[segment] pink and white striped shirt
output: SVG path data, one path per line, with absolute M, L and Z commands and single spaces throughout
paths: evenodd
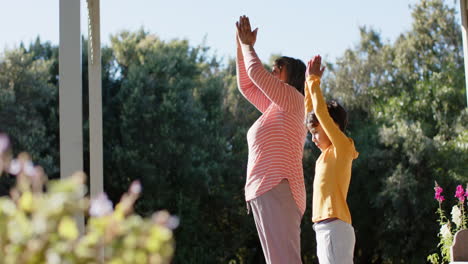
M 247 134 L 249 152 L 245 190 L 246 201 L 253 199 L 272 189 L 283 179 L 288 179 L 293 197 L 300 211 L 304 213 L 306 205 L 306 198 L 302 162 L 304 145 L 307 132 L 304 123 L 304 96 L 296 88 L 285 83 L 273 75 L 264 68 L 253 48 L 242 44 L 242 56 L 237 56 L 237 78 L 239 90 L 247 100 L 255 106 L 262 114 L 252 125 Z

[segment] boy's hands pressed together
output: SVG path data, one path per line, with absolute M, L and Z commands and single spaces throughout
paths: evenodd
M 306 78 L 311 75 L 315 75 L 321 78 L 323 73 L 325 69 L 325 66 L 321 67 L 321 57 L 320 55 L 316 55 L 313 59 L 309 60 L 306 71 Z

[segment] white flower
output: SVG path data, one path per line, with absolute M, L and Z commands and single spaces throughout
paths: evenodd
M 90 215 L 98 217 L 107 215 L 112 213 L 113 211 L 113 205 L 111 201 L 110 201 L 105 193 L 100 193 L 96 198 L 91 200 L 91 205 L 89 211 Z
M 444 224 L 441 228 L 440 231 L 440 235 L 441 233 L 442 238 L 446 239 L 451 237 L 452 235 L 449 227 L 448 224 Z
M 47 221 L 46 216 L 41 214 L 36 214 L 38 215 L 35 215 L 31 222 L 34 234 L 38 234 L 39 235 L 43 234 L 47 232 Z
M 452 220 L 456 225 L 458 229 L 461 226 L 462 222 L 461 212 L 458 206 L 456 205 L 454 206 L 453 207 L 451 212 L 452 218 Z
M 52 264 L 59 264 L 61 263 L 61 259 L 59 254 L 51 250 L 48 250 L 46 254 L 47 263 Z

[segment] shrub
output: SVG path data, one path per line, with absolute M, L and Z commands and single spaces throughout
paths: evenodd
M 468 194 L 468 184 L 465 192 L 463 185 L 458 185 L 456 189 L 455 196 L 459 201 L 452 207 L 451 214 L 451 219 L 447 218 L 443 209 L 442 208 L 442 204 L 445 198 L 442 194 L 443 190 L 436 182 L 435 185 L 435 199 L 438 201 L 439 205 L 437 212 L 439 218 L 438 221 L 440 225 L 440 230 L 438 236 L 440 240 L 438 246 L 440 249 L 440 255 L 437 253 L 432 254 L 427 257 L 428 261 L 433 264 L 444 263 L 448 263 L 451 261 L 450 250 L 453 243 L 453 239 L 456 232 L 462 229 L 466 229 L 468 219 L 465 213 L 464 203 Z
M 8 148 L 9 142 L 5 134 L 0 134 L 0 175 L 8 174 L 16 176 L 16 185 L 11 189 L 9 197 L 0 197 L 0 255 L 2 255 L 2 263 L 105 263 L 117 264 L 122 263 L 169 263 L 174 253 L 174 240 L 172 231 L 178 224 L 178 219 L 165 211 L 155 212 L 151 218 L 143 218 L 133 213 L 133 206 L 141 191 L 141 184 L 136 180 L 114 208 L 104 192 L 91 200 L 86 196 L 85 174 L 80 171 L 65 179 L 48 181 L 42 168 L 34 165 L 27 153 L 21 153 L 14 160 Z M 88 215 L 85 229 L 80 236 L 76 215 Z

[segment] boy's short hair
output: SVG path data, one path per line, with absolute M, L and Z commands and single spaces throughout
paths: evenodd
M 327 108 L 330 115 L 334 121 L 334 122 L 338 124 L 339 128 L 344 132 L 347 126 L 348 121 L 347 117 L 347 113 L 345 109 L 336 101 L 335 100 L 331 100 L 327 102 Z M 314 111 L 312 111 L 307 114 L 306 122 L 306 126 L 310 126 L 315 127 L 319 125 L 319 122 L 316 115 L 315 115 Z

